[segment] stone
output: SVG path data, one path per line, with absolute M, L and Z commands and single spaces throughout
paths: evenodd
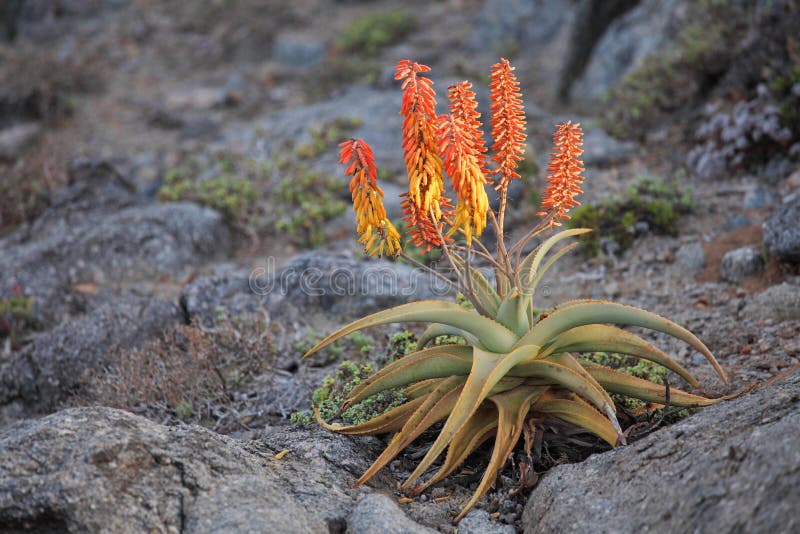
M 0 130 L 0 160 L 13 161 L 21 157 L 25 150 L 40 136 L 42 129 L 39 123 L 27 122 L 17 124 Z
M 704 268 L 705 262 L 705 256 L 704 247 L 702 243 L 698 241 L 682 244 L 675 253 L 675 261 L 676 265 L 689 274 L 694 275 L 700 272 Z
M 304 69 L 313 68 L 319 66 L 325 58 L 327 50 L 324 42 L 310 37 L 298 34 L 282 34 L 277 37 L 273 47 L 273 56 L 276 62 L 282 67 L 296 69 Z
M 168 109 L 180 110 L 207 111 L 227 104 L 229 95 L 226 89 L 215 87 L 197 87 L 188 89 L 178 90 L 166 95 L 164 100 Z
M 771 287 L 754 296 L 752 300 L 746 304 L 742 312 L 743 317 L 755 320 L 764 320 L 769 319 L 786 320 L 800 319 L 800 286 L 785 282 Z
M 685 2 L 681 0 L 642 0 L 637 6 L 610 23 L 607 29 L 596 45 L 585 69 L 572 88 L 572 95 L 577 100 L 600 100 L 607 91 L 613 88 L 624 75 L 639 66 L 646 56 L 659 50 L 669 42 L 679 29 L 678 19 Z
M 758 209 L 774 205 L 780 201 L 780 196 L 774 191 L 768 188 L 761 186 L 755 186 L 747 189 L 743 199 L 743 205 L 745 209 Z
M 800 450 L 797 446 L 797 430 L 800 426 L 800 372 L 795 372 L 781 380 L 736 399 L 711 406 L 671 426 L 657 431 L 630 445 L 590 457 L 582 463 L 556 466 L 544 475 L 529 497 L 522 520 L 525 532 L 567 532 L 628 533 L 657 530 L 667 532 L 790 532 L 800 530 L 800 517 L 796 512 L 800 499 L 800 487 L 797 483 L 797 474 L 800 470 Z
M 353 509 L 347 521 L 347 534 L 370 534 L 374 533 L 397 534 L 433 534 L 438 531 L 420 525 L 408 518 L 398 506 L 394 499 L 385 495 L 376 493 L 364 496 Z
M 338 525 L 343 526 L 357 498 L 371 490 L 347 488 L 350 470 L 366 468 L 378 442 L 355 440 L 327 432 L 290 430 L 266 431 L 260 440 L 245 443 L 191 425 L 164 426 L 124 411 L 100 407 L 68 409 L 39 419 L 22 421 L 0 430 L 0 478 L 4 487 L 0 495 L 0 530 L 140 532 L 144 531 L 261 532 L 326 532 Z M 283 448 L 291 451 L 278 461 L 273 456 Z
M 40 227 L 34 224 L 35 233 L 9 238 L 10 247 L 1 245 L 0 270 L 4 275 L 0 282 L 0 298 L 10 295 L 15 284 L 21 286 L 25 295 L 34 300 L 30 320 L 40 329 L 55 325 L 73 315 L 84 312 L 88 303 L 103 295 L 107 286 L 136 281 L 152 281 L 163 275 L 178 277 L 194 267 L 228 254 L 232 249 L 231 234 L 221 214 L 211 209 L 186 202 L 166 204 L 136 205 L 95 216 L 78 212 Z M 74 287 L 92 285 L 92 292 L 75 292 Z
M 111 352 L 118 349 L 136 347 L 161 334 L 162 330 L 183 323 L 183 315 L 176 305 L 164 301 L 130 295 L 118 298 L 75 320 L 68 322 L 34 338 L 32 342 L 19 351 L 11 354 L 10 358 L 0 366 L 0 406 L 9 402 L 20 403 L 31 413 L 39 413 L 54 408 L 79 386 L 87 371 L 101 367 Z
M 341 321 L 358 317 L 407 302 L 429 298 L 441 298 L 450 294 L 448 288 L 437 279 L 422 271 L 403 264 L 380 259 L 354 258 L 349 252 L 325 253 L 314 251 L 299 255 L 279 271 L 272 262 L 259 266 L 248 272 L 240 271 L 195 280 L 182 289 L 181 301 L 190 318 L 198 317 L 204 324 L 213 325 L 218 308 L 226 308 L 229 316 L 254 313 L 263 309 L 280 322 L 321 320 L 328 321 L 332 318 Z
M 458 525 L 458 530 L 459 534 L 514 534 L 516 531 L 514 527 L 510 525 L 505 525 L 492 520 L 486 510 L 474 509 L 465 516 Z
M 743 247 L 726 252 L 722 259 L 720 266 L 720 272 L 721 278 L 730 282 L 738 283 L 746 278 L 757 274 L 763 271 L 764 267 L 764 261 L 759 252 L 751 247 Z
M 782 205 L 764 222 L 764 242 L 770 254 L 775 256 L 782 261 L 800 263 L 800 197 Z
M 602 129 L 596 128 L 588 128 L 584 137 L 584 146 L 583 161 L 586 166 L 596 167 L 600 167 L 612 165 L 628 159 L 636 151 L 636 144 L 632 142 L 620 141 L 612 137 Z

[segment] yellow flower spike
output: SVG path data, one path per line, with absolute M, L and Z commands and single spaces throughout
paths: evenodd
M 383 192 L 377 184 L 377 171 L 372 150 L 362 139 L 349 139 L 341 144 L 340 163 L 346 165 L 346 173 L 352 177 L 350 187 L 357 224 L 357 231 L 360 235 L 359 241 L 365 248 L 365 253 L 370 256 L 381 255 L 397 256 L 401 251 L 399 234 L 388 219 L 383 202 Z

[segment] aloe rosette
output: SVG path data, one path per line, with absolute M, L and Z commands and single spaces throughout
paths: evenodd
M 577 202 L 582 176 L 580 125 L 567 122 L 557 127 L 541 222 L 510 249 L 505 248 L 502 225 L 507 184 L 520 176 L 514 171 L 524 149 L 524 115 L 513 69 L 505 59 L 494 67 L 492 77 L 494 159 L 499 165 L 494 171 L 487 169 L 474 97 L 467 83 L 451 88 L 451 116 L 441 119 L 441 158 L 433 150 L 434 95 L 431 81 L 421 76 L 431 69 L 405 60 L 398 64 L 398 78 L 404 82 L 404 146 L 411 185 L 404 204 L 412 240 L 423 246 L 440 248 L 450 265 L 454 286 L 470 300 L 472 309 L 448 301 L 428 300 L 409 303 L 369 315 L 337 330 L 307 352 L 306 357 L 361 329 L 394 323 L 430 323 L 418 340 L 418 351 L 398 359 L 360 382 L 346 397 L 343 410 L 387 389 L 404 388 L 406 402 L 365 422 L 349 426 L 317 420 L 327 429 L 348 435 L 393 434 L 388 446 L 355 484 L 365 483 L 421 434 L 438 423 L 443 423 L 437 437 L 400 489 L 413 496 L 452 473 L 483 443 L 494 438 L 492 455 L 480 484 L 455 521 L 463 517 L 490 488 L 529 421 L 558 420 L 591 432 L 612 446 L 626 443 L 611 394 L 626 395 L 646 402 L 684 407 L 702 407 L 721 401 L 668 387 L 581 359 L 581 353 L 605 352 L 629 355 L 663 366 L 683 378 L 693 389 L 700 383 L 683 366 L 642 337 L 619 327 L 636 326 L 667 334 L 690 345 L 707 359 L 725 384 L 726 375 L 710 351 L 693 333 L 665 318 L 636 307 L 600 300 L 571 300 L 545 313 L 537 313 L 533 295 L 546 272 L 578 243 L 558 246 L 592 230 L 574 229 L 557 232 L 523 256 L 525 245 L 544 231 L 559 226 Z M 390 250 L 423 268 L 400 249 L 397 234 L 385 218 L 370 149 L 361 139 L 343 142 L 342 160 L 348 167 L 360 234 L 373 236 L 364 250 L 370 255 Z M 499 212 L 487 213 L 498 238 L 496 259 L 478 240 L 487 215 L 486 203 L 478 195 L 494 172 L 501 199 Z M 455 186 L 460 214 L 453 216 L 441 194 L 442 158 Z M 470 264 L 474 254 L 490 264 L 495 272 L 493 282 Z M 427 346 L 442 335 L 457 336 L 463 343 Z M 450 243 L 453 233 L 465 237 L 466 247 Z M 422 479 L 443 454 L 444 460 L 433 474 Z

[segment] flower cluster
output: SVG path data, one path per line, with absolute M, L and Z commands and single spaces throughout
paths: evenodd
M 580 157 L 583 152 L 581 148 L 583 135 L 580 124 L 569 121 L 557 126 L 554 136 L 554 149 L 548 169 L 548 183 L 542 205 L 542 210 L 537 215 L 542 216 L 551 213 L 550 225 L 561 226 L 560 220 L 569 219 L 568 210 L 581 204 L 574 198 L 583 192 L 580 188 L 583 181 L 581 174 L 584 170 Z
M 377 184 L 377 172 L 371 148 L 361 139 L 349 139 L 341 144 L 340 163 L 347 165 L 346 174 L 351 177 L 350 188 L 357 224 L 357 231 L 360 235 L 359 241 L 365 248 L 365 252 L 370 256 L 381 255 L 397 256 L 401 250 L 399 234 L 387 217 L 383 201 L 384 193 Z
M 450 234 L 454 233 L 459 229 L 463 231 L 467 243 L 471 244 L 472 236 L 480 237 L 485 227 L 489 203 L 484 185 L 488 183 L 484 173 L 486 162 L 486 148 L 482 138 L 481 124 L 478 119 L 481 115 L 476 111 L 477 103 L 469 82 L 462 82 L 451 87 L 449 91 L 450 108 L 451 114 L 440 116 L 439 135 L 439 144 L 446 172 L 450 176 L 453 189 L 457 196 L 457 204 Z
M 430 67 L 406 60 L 401 60 L 396 67 L 395 80 L 402 80 L 403 98 L 400 112 L 403 117 L 403 143 L 404 155 L 409 181 L 409 189 L 403 204 L 405 219 L 409 229 L 411 241 L 426 250 L 441 246 L 443 242 L 440 221 L 444 215 L 448 215 L 452 209 L 447 198 L 443 197 L 444 189 L 442 161 L 438 153 L 436 130 L 437 120 L 435 112 L 435 95 L 432 81 L 420 73 L 430 72 Z
M 510 180 L 521 176 L 516 172 L 518 164 L 523 158 L 526 136 L 525 117 L 518 80 L 513 71 L 515 70 L 505 58 L 498 63 L 492 66 L 490 87 L 492 122 L 493 150 L 494 154 L 493 159 L 498 165 L 494 172 L 500 176 L 495 189 L 506 189 Z

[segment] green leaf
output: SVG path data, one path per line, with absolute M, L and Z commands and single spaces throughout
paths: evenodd
M 524 259 L 520 264 L 519 271 L 519 276 L 524 289 L 529 287 L 537 274 L 540 265 L 545 255 L 560 241 L 567 238 L 587 233 L 593 230 L 585 228 L 577 228 L 560 232 L 550 237 L 530 253 Z
M 368 435 L 394 432 L 400 429 L 412 414 L 424 401 L 424 397 L 420 397 L 411 400 L 363 423 L 355 425 L 346 426 L 336 423 L 330 424 L 324 421 L 320 416 L 318 406 L 314 410 L 317 421 L 320 425 L 329 430 L 348 435 Z
M 647 328 L 668 334 L 687 343 L 704 355 L 718 373 L 723 382 L 728 383 L 725 374 L 710 351 L 699 339 L 686 329 L 666 319 L 651 312 L 630 306 L 606 301 L 579 301 L 565 307 L 559 308 L 544 319 L 538 322 L 530 332 L 521 338 L 517 345 L 519 347 L 530 345 L 541 347 L 549 343 L 557 336 L 572 328 L 585 325 L 609 323 L 638 326 Z
M 585 365 L 586 370 L 606 389 L 610 392 L 629 396 L 648 402 L 652 402 L 666 404 L 666 387 L 625 373 L 602 366 Z M 700 407 L 714 404 L 726 398 L 711 399 L 696 395 L 674 388 L 669 388 L 670 405 L 682 407 Z
M 642 358 L 661 365 L 681 376 L 693 387 L 699 387 L 699 383 L 688 371 L 662 351 L 635 334 L 612 326 L 604 325 L 584 325 L 569 330 L 561 334 L 548 346 L 542 351 L 542 357 L 546 358 L 550 354 L 555 354 L 563 352 L 611 352 L 630 355 Z
M 362 381 L 349 393 L 345 405 L 348 406 L 356 403 L 381 391 L 402 386 L 430 378 L 441 378 L 456 375 L 466 375 L 471 367 L 472 361 L 472 347 L 461 345 L 442 345 L 416 352 L 405 356 L 391 363 Z
M 328 336 L 305 354 L 304 358 L 326 347 L 332 343 L 352 333 L 369 327 L 400 322 L 436 322 L 462 329 L 480 339 L 483 345 L 492 350 L 501 351 L 508 351 L 518 339 L 516 335 L 502 325 L 471 310 L 466 310 L 457 304 L 451 302 L 432 300 L 423 300 L 402 305 L 378 312 L 353 322 Z
M 498 311 L 496 320 L 514 332 L 519 336 L 522 336 L 529 331 L 531 325 L 528 313 L 528 303 L 530 298 L 526 296 L 522 296 L 517 293 L 512 292 L 501 304 Z
M 440 336 L 458 336 L 464 338 L 470 345 L 482 347 L 481 343 L 475 336 L 468 333 L 461 329 L 438 323 L 433 323 L 428 326 L 418 339 L 417 344 L 418 348 L 422 349 L 429 343 L 433 341 Z

